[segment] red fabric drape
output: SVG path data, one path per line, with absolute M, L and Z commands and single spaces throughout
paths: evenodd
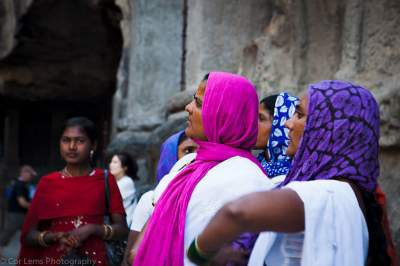
M 380 187 L 381 186 L 377 186 L 375 193 L 375 196 L 378 203 L 381 207 L 383 212 L 382 215 L 382 223 L 384 231 L 386 237 L 388 253 L 391 258 L 392 264 L 392 266 L 397 266 L 398 264 L 396 251 L 394 243 L 392 238 L 389 221 L 387 213 L 386 196 L 385 194 Z

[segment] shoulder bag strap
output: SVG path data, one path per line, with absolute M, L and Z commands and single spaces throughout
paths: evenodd
M 106 169 L 104 169 L 104 173 L 105 189 L 105 201 L 106 211 L 106 215 L 110 216 L 109 207 L 110 209 L 110 192 L 109 181 L 109 177 L 108 170 Z

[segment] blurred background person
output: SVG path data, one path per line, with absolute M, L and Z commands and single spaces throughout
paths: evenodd
M 165 175 L 169 173 L 177 161 L 185 155 L 196 152 L 198 146 L 193 140 L 186 136 L 185 131 L 182 130 L 174 134 L 165 140 L 161 147 L 160 152 L 160 156 L 157 168 L 157 172 L 156 179 L 158 183 Z
M 133 211 L 134 211 L 137 202 L 136 197 L 136 191 L 135 187 L 134 180 L 139 180 L 139 177 L 137 175 L 138 167 L 136 161 L 131 158 L 128 154 L 124 153 L 117 153 L 119 154 L 114 154 L 109 164 L 109 168 L 110 172 L 115 178 L 122 197 L 124 207 L 126 214 L 127 225 L 130 226 L 132 222 Z
M 5 246 L 7 246 L 11 239 L 17 231 L 21 228 L 26 214 L 30 205 L 31 197 L 31 187 L 30 183 L 37 174 L 35 170 L 31 166 L 27 165 L 23 165 L 20 169 L 20 176 L 16 179 L 11 187 L 10 194 L 8 198 L 8 210 L 7 217 L 4 228 L 0 233 L 0 256 L 2 256 L 2 251 Z

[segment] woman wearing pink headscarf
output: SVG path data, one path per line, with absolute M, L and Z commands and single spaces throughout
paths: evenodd
M 260 165 L 250 151 L 256 142 L 258 127 L 258 98 L 254 87 L 248 80 L 241 76 L 222 72 L 211 72 L 200 84 L 192 102 L 185 107 L 189 115 L 187 127 L 185 131 L 187 136 L 192 138 L 199 146 L 195 160 L 185 168 L 176 174 L 164 177 L 155 192 L 156 207 L 147 225 L 143 238 L 136 255 L 134 265 L 169 265 L 174 266 L 193 265 L 187 258 L 184 251 L 190 245 L 190 241 L 203 229 L 214 214 L 227 202 L 250 192 L 261 191 L 271 189 L 273 185 L 265 175 Z

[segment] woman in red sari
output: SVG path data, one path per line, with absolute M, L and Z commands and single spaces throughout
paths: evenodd
M 60 140 L 60 155 L 67 164 L 62 170 L 51 173 L 41 178 L 23 226 L 21 238 L 21 250 L 19 256 L 18 265 L 53 265 L 64 264 L 68 254 L 73 250 L 80 255 L 87 257 L 90 262 L 96 265 L 108 265 L 104 240 L 115 239 L 120 239 L 128 234 L 124 210 L 121 197 L 114 177 L 109 175 L 110 197 L 109 208 L 112 224 L 106 225 L 103 220 L 106 212 L 105 201 L 105 182 L 104 171 L 91 167 L 91 158 L 96 148 L 96 130 L 93 122 L 84 117 L 76 117 L 70 119 L 65 123 Z

